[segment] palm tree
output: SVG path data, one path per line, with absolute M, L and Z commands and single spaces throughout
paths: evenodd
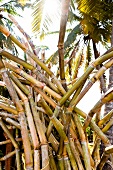
M 94 2 L 91 1 L 91 4 L 89 8 L 89 2 L 85 2 L 81 0 L 77 1 L 77 5 L 74 0 L 71 3 L 69 10 L 69 14 L 68 23 L 71 23 L 71 27 L 77 23 L 75 27 L 70 29 L 70 32 L 65 43 L 64 42 L 65 55 L 64 53 L 65 57 L 69 60 L 68 65 L 72 64 L 74 62 L 73 59 L 69 59 L 71 55 L 73 52 L 74 47 L 76 47 L 76 52 L 81 48 L 77 48 L 79 47 L 82 41 L 83 41 L 81 49 L 82 49 L 81 54 L 82 55 L 81 60 L 83 60 L 84 56 L 86 56 L 83 52 L 84 46 L 85 48 L 88 44 L 87 51 L 90 50 L 89 45 L 92 43 L 95 58 L 99 57 L 99 51 L 98 53 L 97 46 L 98 42 L 102 42 L 103 46 L 107 46 L 107 42 L 110 41 L 111 20 L 110 19 L 111 15 L 110 14 L 109 18 L 105 16 L 109 8 L 103 0 L 102 2 L 98 0 Z M 52 18 L 47 14 L 45 12 L 43 16 L 44 6 L 47 0 L 40 0 L 42 1 L 37 1 L 35 2 L 33 16 L 34 16 L 33 27 L 33 31 L 41 34 L 42 35 L 47 34 L 49 27 L 52 21 L 54 25 Z M 58 62 L 58 50 L 55 54 L 50 57 L 47 61 L 52 61 L 54 64 Z M 105 92 L 104 77 L 101 77 L 101 88 L 103 92 Z M 86 63 L 85 65 L 86 65 L 90 62 L 91 56 L 89 55 L 90 56 L 87 55 L 87 58 L 85 59 Z M 60 0 L 55 0 L 57 1 L 59 5 L 60 4 Z M 90 52 L 86 53 L 88 54 L 92 54 Z M 78 14 L 76 14 L 76 11 L 78 11 Z M 70 76 L 74 78 L 74 75 Z M 105 10 L 105 6 L 106 8 L 106 13 Z M 78 10 L 77 8 L 78 5 Z M 70 65 L 69 68 L 70 70 Z M 71 70 L 70 73 L 71 75 Z
M 19 16 L 20 15 L 17 11 L 18 8 L 22 8 L 22 6 L 19 6 L 19 2 L 18 2 L 14 0 L 13 1 L 11 0 L 5 3 L 3 2 L 5 1 L 1 0 L 0 3 L 0 12 L 5 12 L 4 11 L 10 14 Z M 9 37 L 8 38 L 6 37 L 1 33 L 0 34 L 0 47 L 4 46 L 5 47 L 14 52 L 15 56 L 17 54 L 17 50 L 13 43 L 11 41 Z M 8 18 L 4 17 L 4 14 L 2 13 L 0 15 L 0 23 L 5 26 L 9 28 L 8 29 L 12 32 L 14 32 L 14 30 L 12 28 L 12 24 L 13 24 Z

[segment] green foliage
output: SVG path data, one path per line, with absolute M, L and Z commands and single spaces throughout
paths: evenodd
M 78 8 L 78 9 L 81 13 L 85 13 L 86 14 L 92 16 L 92 18 L 94 18 L 99 21 L 111 20 L 112 16 L 112 14 L 113 2 L 108 0 L 94 0 L 96 1 L 92 0 L 77 0 Z
M 10 50 L 12 51 L 14 47 L 14 45 L 11 40 L 10 37 L 7 37 L 6 41 L 4 42 L 4 46 Z
M 45 0 L 40 0 L 42 1 L 37 1 L 36 3 L 36 0 L 33 6 L 34 11 L 33 12 L 33 22 L 32 23 L 33 27 L 33 31 L 36 32 L 37 30 L 38 34 L 40 32 L 40 28 L 41 26 L 43 13 Z M 46 25 L 45 26 L 46 28 Z
M 91 0 L 87 1 L 88 0 L 77 0 L 78 6 L 78 10 L 79 10 L 82 17 L 81 23 L 84 34 L 89 35 L 92 40 L 96 43 L 104 41 L 103 42 L 105 43 L 110 42 L 111 28 L 112 11 L 113 3 L 107 3 L 106 1 L 96 0 L 95 1 Z
M 48 50 L 49 49 L 48 46 L 44 45 L 39 45 L 41 46 L 36 46 L 42 50 Z
M 10 38 L 11 37 L 5 37 L 0 31 L 0 47 L 3 48 L 4 47 L 8 49 L 13 53 L 11 54 L 18 55 L 18 52 L 16 48 L 12 42 Z M 12 31 L 14 30 L 10 29 L 12 33 Z M 8 24 L 7 22 L 6 27 Z M 0 21 L 1 21 L 1 20 L 0 19 Z M 10 26 L 10 28 L 11 28 L 11 27 Z
M 10 98 L 9 93 L 6 87 L 2 86 L 0 86 L 0 94 L 1 96 L 9 98 L 9 96 Z
M 79 23 L 78 25 L 73 28 L 67 37 L 67 38 L 64 44 L 64 48 L 67 48 L 68 47 L 76 40 L 77 36 L 81 34 L 81 27 Z
M 3 155 L 3 153 L 1 149 L 0 151 L 0 157 L 4 156 Z
M 85 38 L 84 39 L 84 41 L 87 36 L 88 38 L 88 40 L 94 40 L 92 41 L 96 43 L 100 42 L 105 46 L 107 47 L 107 43 L 110 42 L 111 32 L 111 17 L 110 15 L 107 19 L 106 12 L 110 13 L 109 12 L 111 11 L 107 9 L 109 8 L 107 7 L 111 5 L 107 5 L 106 9 L 105 6 L 106 5 L 105 1 L 95 0 L 97 1 L 89 0 L 91 1 L 84 0 L 86 1 L 82 0 L 77 1 L 78 8 L 79 12 L 78 15 L 76 15 L 74 10 L 76 10 L 75 4 L 74 0 L 71 0 L 71 6 L 70 6 L 68 22 L 72 23 L 73 22 L 77 21 L 80 23 L 72 29 L 69 34 L 64 44 L 65 54 L 65 58 L 69 56 L 70 53 L 74 46 L 74 44 L 76 41 L 78 37 L 78 35 L 80 35 Z M 51 55 L 47 62 L 51 62 L 50 61 L 54 64 L 56 64 L 58 61 L 58 51 L 57 51 L 52 55 Z M 87 54 L 87 56 L 88 58 L 86 59 L 87 63 L 86 65 L 89 63 L 89 58 Z M 85 41 L 83 42 L 87 45 Z M 104 10 L 105 9 L 107 10 Z M 80 38 L 81 40 L 81 37 Z M 91 58 L 91 55 L 90 56 Z
M 19 15 L 16 9 L 18 8 L 14 6 L 18 5 L 17 4 L 17 1 L 15 0 L 10 0 L 9 2 L 3 3 L 0 4 L 0 8 L 4 8 L 4 12 L 5 11 L 13 15 Z M 2 0 L 1 2 L 3 2 Z
M 90 126 L 90 124 L 86 129 L 87 137 L 88 135 L 89 142 L 92 142 L 93 138 L 92 134 L 93 136 L 93 132 Z M 84 123 L 84 118 L 80 116 L 79 117 L 80 120 L 83 126 Z
M 84 13 L 87 14 L 91 14 L 92 16 L 92 13 L 96 15 L 94 16 L 97 16 L 97 12 L 100 6 L 100 0 L 94 0 L 96 1 L 90 0 L 77 0 L 78 7 L 78 11 L 79 10 Z
M 18 6 L 18 2 L 16 0 L 12 0 L 8 2 L 4 3 L 4 1 L 2 0 L 0 2 L 1 2 L 0 7 L 2 9 L 4 9 L 4 11 L 13 15 L 17 15 L 20 16 L 17 11 L 18 8 L 20 8 L 20 6 Z M 5 47 L 11 51 L 12 51 L 13 54 L 16 55 L 18 54 L 16 47 L 15 47 L 10 38 L 11 37 L 5 37 L 0 31 L 0 46 L 1 48 Z M 12 31 L 14 35 L 15 33 L 12 28 L 12 24 L 13 24 L 10 20 L 6 18 L 1 14 L 0 17 L 0 24 L 5 26 L 12 34 Z
M 6 41 L 6 37 L 0 32 L 0 41 Z
M 92 54 L 91 50 L 90 41 L 88 41 L 87 45 L 86 54 L 85 65 L 84 69 L 85 67 L 84 71 L 86 71 L 87 67 L 88 67 L 91 60 Z

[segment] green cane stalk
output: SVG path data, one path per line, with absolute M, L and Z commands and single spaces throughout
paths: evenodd
M 5 104 L 1 102 L 0 103 L 0 108 L 1 108 L 9 112 L 10 113 L 15 114 L 13 115 L 18 115 L 18 113 L 16 109 L 15 108 Z
M 105 163 L 108 159 L 110 154 L 113 153 L 113 146 L 109 146 L 111 147 L 106 147 L 101 159 L 101 160 L 97 168 L 97 170 L 102 170 L 103 167 Z
M 96 133 L 100 138 L 103 142 L 105 146 L 109 146 L 110 144 L 109 140 L 99 127 L 95 124 L 95 122 L 91 120 L 90 125 L 93 131 L 94 130 Z M 78 108 L 76 106 L 74 109 L 75 113 L 79 114 L 80 115 L 84 118 L 88 117 L 87 116 L 87 114 Z
M 85 135 L 83 129 L 83 128 L 79 119 L 78 118 L 78 117 L 75 113 L 74 117 L 74 121 L 77 127 L 81 141 L 81 142 L 83 153 L 84 162 L 86 170 L 91 170 L 92 168 L 91 169 L 90 155 L 89 153 L 87 144 Z
M 104 116 L 98 123 L 99 128 L 100 127 L 105 124 L 109 119 L 110 121 L 111 116 L 112 118 L 113 112 L 113 108 L 109 113 Z
M 88 91 L 97 80 L 103 75 L 105 71 L 113 65 L 113 59 L 109 61 L 104 64 L 98 71 L 90 80 L 86 86 L 83 90 L 78 97 L 77 102 L 76 100 L 75 105 L 79 102 Z
M 78 167 L 80 170 L 84 170 L 84 168 L 82 164 L 81 158 L 80 157 L 79 152 L 76 145 L 75 146 L 73 138 L 71 138 L 69 139 L 70 143 L 71 149 L 77 163 Z
M 61 99 L 59 102 L 61 106 L 65 103 L 65 102 L 72 94 L 75 90 L 77 90 L 78 87 L 83 84 L 86 79 L 88 78 L 89 74 L 93 71 L 95 67 L 99 65 L 105 61 L 111 58 L 112 58 L 113 52 L 111 52 L 105 55 L 101 56 L 94 61 L 87 69 L 85 73 L 75 82 L 71 89 L 67 90 L 69 91 L 67 92 L 66 93 Z

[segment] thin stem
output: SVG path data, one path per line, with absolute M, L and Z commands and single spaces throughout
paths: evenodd
M 13 156 L 15 153 L 16 155 L 16 150 L 13 151 L 9 153 L 3 157 L 0 158 L 0 161 L 4 161 L 9 158 Z
M 20 124 L 16 121 L 14 121 L 14 120 L 10 118 L 6 118 L 5 120 L 7 120 L 5 121 L 15 126 L 16 128 L 21 129 L 21 128 Z
M 9 138 L 12 142 L 16 150 L 17 149 L 19 148 L 17 143 L 10 132 L 9 131 L 7 127 L 3 121 L 1 117 L 0 118 L 0 125 Z
M 79 102 L 88 91 L 92 86 L 103 74 L 107 69 L 111 67 L 113 63 L 113 59 L 109 61 L 104 64 L 98 71 L 91 79 L 92 80 L 89 80 L 88 84 L 86 86 L 83 90 L 78 97 L 76 104 Z
M 102 105 L 106 103 L 111 101 L 113 98 L 113 89 L 111 89 L 103 96 L 102 97 L 95 105 L 89 112 L 87 117 L 85 121 L 84 122 L 84 128 L 83 126 L 84 130 L 85 130 L 87 126 L 88 126 L 91 121 L 91 120 L 95 113 L 99 111 Z
M 9 112 L 10 113 L 15 114 L 13 115 L 18 115 L 18 114 L 17 110 L 13 107 L 7 105 L 0 102 L 0 108 L 1 108 Z

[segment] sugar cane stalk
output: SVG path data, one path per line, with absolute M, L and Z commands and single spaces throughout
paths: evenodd
M 98 58 L 90 65 L 89 66 L 86 71 L 74 84 L 71 89 L 68 90 L 68 92 L 66 92 L 66 94 L 61 98 L 59 102 L 61 106 L 65 103 L 65 102 L 72 94 L 79 86 L 83 84 L 86 79 L 88 78 L 89 74 L 93 71 L 95 67 L 99 65 L 103 62 L 111 58 L 113 54 L 113 52 L 111 52 L 105 55 L 103 55 Z
M 60 76 L 61 81 L 62 79 L 62 83 L 65 89 L 66 89 L 65 77 L 64 64 L 64 39 L 65 35 L 66 27 L 68 16 L 69 7 L 70 3 L 70 0 L 63 0 L 62 3 L 61 17 L 60 24 L 60 28 L 59 37 L 58 46 L 59 60 Z
M 110 147 L 106 147 L 101 159 L 101 160 L 97 168 L 97 170 L 102 170 L 103 167 L 105 163 L 108 159 L 110 154 L 113 153 L 113 146 L 108 146 Z
M 53 77 L 53 80 L 59 89 L 59 92 L 60 90 L 62 94 L 65 94 L 65 91 L 61 84 L 56 78 L 52 72 L 53 71 L 49 71 L 51 70 L 42 62 L 37 58 L 37 56 L 30 51 L 22 44 L 9 32 L 6 28 L 1 25 L 0 26 L 0 31 L 8 37 L 10 37 L 13 42 L 18 46 L 32 58 L 37 64 L 51 76 L 52 79 Z
M 14 81 L 21 89 L 22 91 L 20 91 L 18 87 L 14 86 L 17 88 L 16 89 L 24 102 L 25 106 L 26 113 L 28 118 L 29 126 L 31 131 L 32 139 L 33 137 L 34 149 L 35 149 L 34 154 L 36 160 L 37 157 L 39 161 L 39 158 L 37 154 L 38 150 L 36 152 L 36 150 L 39 146 L 39 144 L 36 132 L 33 121 L 32 117 L 30 113 L 31 113 L 29 105 L 28 100 L 26 97 L 22 92 L 23 91 L 28 97 L 30 102 L 31 110 L 32 110 L 33 116 L 35 122 L 36 128 L 38 132 L 40 141 L 42 145 L 41 146 L 42 152 L 46 153 L 45 154 L 42 158 L 42 167 L 48 170 L 49 168 L 49 163 L 48 152 L 48 148 L 45 135 L 43 131 L 42 123 L 41 122 L 38 114 L 36 110 L 36 106 L 33 100 L 32 96 L 27 88 L 20 83 L 18 79 L 11 75 L 10 76 Z M 40 164 L 39 162 L 38 164 L 34 165 L 34 166 L 39 168 Z M 36 162 L 37 161 L 33 162 L 36 163 Z M 44 148 L 43 146 L 44 144 Z
M 83 90 L 78 97 L 78 98 L 75 104 L 76 105 L 88 91 L 92 86 L 103 74 L 107 69 L 111 67 L 113 63 L 113 59 L 109 61 L 104 64 L 99 70 L 91 79 Z
M 10 132 L 9 131 L 7 127 L 2 120 L 2 118 L 0 118 L 0 124 L 4 131 L 7 135 L 11 141 L 15 148 L 15 151 L 14 151 L 10 153 L 4 157 L 0 159 L 0 161 L 1 161 L 8 158 L 14 154 L 16 153 L 17 168 L 17 170 L 21 170 L 20 156 L 20 152 L 19 147 L 17 143 Z
M 90 157 L 87 144 L 85 135 L 83 129 L 83 128 L 79 119 L 78 118 L 78 117 L 75 113 L 74 118 L 74 120 L 78 130 L 81 141 L 82 148 L 83 150 L 83 154 L 84 162 L 86 170 L 91 170 L 92 169 L 91 166 Z
M 6 85 L 10 95 L 17 109 L 19 116 L 19 120 L 21 127 L 21 132 L 23 140 L 24 151 L 25 155 L 26 165 L 26 169 L 32 169 L 33 165 L 33 161 L 32 156 L 30 143 L 27 129 L 27 125 L 26 122 L 23 108 L 21 104 L 14 88 L 8 75 L 3 63 L 1 59 L 0 62 L 0 67 L 3 79 Z M 27 148 L 25 147 L 28 146 Z
M 53 124 L 61 137 L 62 137 L 65 142 L 67 152 L 69 156 L 71 163 L 71 164 L 73 168 L 74 169 L 78 169 L 76 163 L 76 162 L 72 153 L 71 150 L 68 139 L 63 129 L 63 126 L 59 121 L 53 114 L 53 113 L 49 107 L 44 100 L 41 100 L 41 103 L 43 107 L 46 111 L 46 112 L 48 115 Z M 57 106 L 56 109 L 58 109 Z

